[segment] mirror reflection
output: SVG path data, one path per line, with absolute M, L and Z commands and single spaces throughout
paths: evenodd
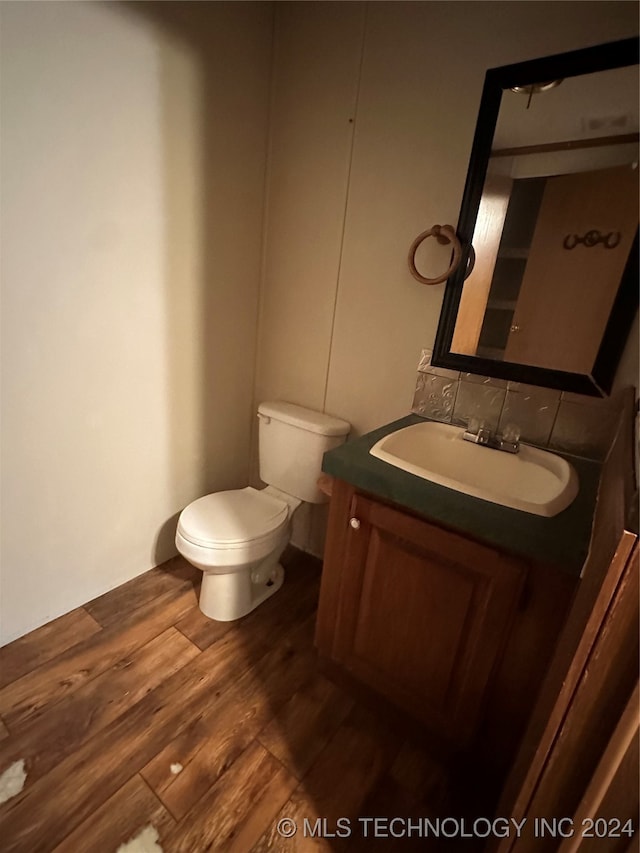
M 627 67 L 568 78 L 503 92 L 473 238 L 477 264 L 463 287 L 450 352 L 588 375 L 594 364 L 638 227 L 638 66 Z

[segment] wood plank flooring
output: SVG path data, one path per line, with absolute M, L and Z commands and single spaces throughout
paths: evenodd
M 111 853 L 145 830 L 165 853 L 349 850 L 424 850 L 424 839 L 380 840 L 361 837 L 359 816 L 416 817 L 451 814 L 452 785 L 443 767 L 376 712 L 362 706 L 319 673 L 312 641 L 320 575 L 320 562 L 291 548 L 285 556 L 287 576 L 283 589 L 253 613 L 236 623 L 214 623 L 197 609 L 200 575 L 179 557 L 0 649 L 0 773 L 22 760 L 27 775 L 23 790 L 0 806 L 0 850 L 4 853 Z M 289 839 L 279 834 L 276 823 L 285 817 L 296 821 L 299 831 Z M 350 819 L 351 836 L 336 837 L 336 820 Z M 324 838 L 306 836 L 318 818 L 323 819 Z

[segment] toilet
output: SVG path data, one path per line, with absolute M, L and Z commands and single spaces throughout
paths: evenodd
M 351 425 L 343 420 L 286 402 L 264 402 L 258 407 L 260 478 L 268 485 L 261 490 L 251 487 L 213 493 L 193 501 L 180 514 L 176 534 L 176 548 L 185 559 L 204 572 L 199 605 L 205 616 L 218 621 L 232 621 L 247 614 L 272 595 L 283 585 L 284 571 L 279 561 L 289 539 L 293 514 L 302 502 L 323 503 L 328 499 L 317 487 L 323 454 L 346 440 Z

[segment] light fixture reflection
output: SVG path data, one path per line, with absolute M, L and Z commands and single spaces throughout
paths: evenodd
M 533 95 L 536 94 L 548 91 L 558 86 L 563 82 L 563 78 L 560 79 L 521 86 L 510 87 L 510 91 L 519 94 L 524 94 L 528 95 L 528 99 L 526 108 L 529 109 Z

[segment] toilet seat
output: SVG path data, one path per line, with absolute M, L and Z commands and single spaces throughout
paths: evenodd
M 250 543 L 256 547 L 270 542 L 279 535 L 289 516 L 289 505 L 263 490 L 248 487 L 244 489 L 218 492 L 202 497 L 186 507 L 180 515 L 177 533 L 186 541 L 201 548 L 229 550 L 244 549 Z

